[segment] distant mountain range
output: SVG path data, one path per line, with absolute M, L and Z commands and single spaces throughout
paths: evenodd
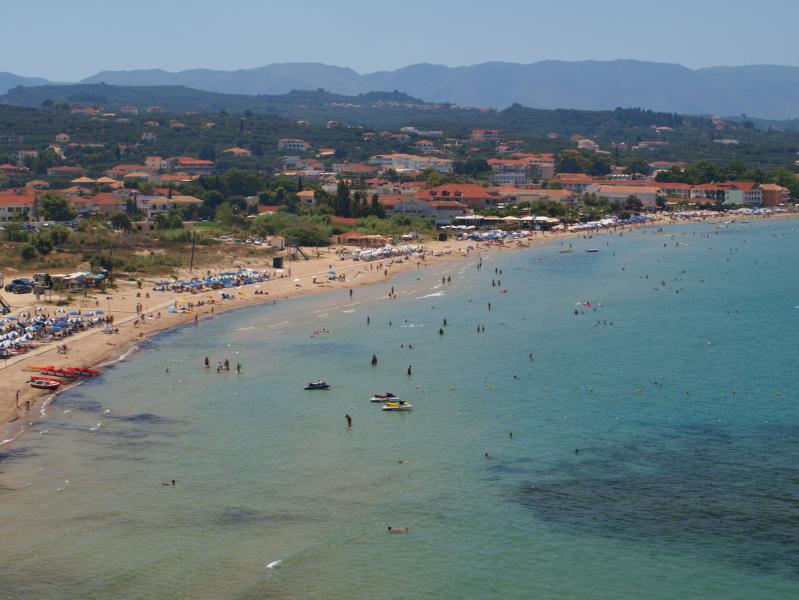
M 8 90 L 18 86 L 37 86 L 51 84 L 52 82 L 42 78 L 25 77 L 6 72 L 0 72 L 0 93 L 4 93 Z
M 694 70 L 679 65 L 628 60 L 610 61 L 545 61 L 528 64 L 491 62 L 464 67 L 418 64 L 391 71 L 360 74 L 351 69 L 315 63 L 286 63 L 235 71 L 197 69 L 172 73 L 163 70 L 105 71 L 79 82 L 137 86 L 182 86 L 205 91 L 232 94 L 284 94 L 292 90 L 324 89 L 337 94 L 355 95 L 373 91 L 398 90 L 430 102 L 446 102 L 471 106 L 503 108 L 515 103 L 535 108 L 571 108 L 585 110 L 605 110 L 617 107 L 636 107 L 683 114 L 717 114 L 723 116 L 746 114 L 767 119 L 799 118 L 799 67 L 766 66 L 717 67 Z M 45 81 L 0 74 L 0 93 L 16 85 L 42 85 Z

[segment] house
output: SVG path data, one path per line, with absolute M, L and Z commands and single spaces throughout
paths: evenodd
M 585 192 L 589 194 L 596 194 L 597 196 L 606 198 L 611 201 L 618 201 L 624 203 L 629 197 L 633 196 L 640 200 L 644 207 L 650 209 L 654 209 L 657 205 L 658 189 L 654 187 L 643 186 L 611 185 L 593 184 L 587 187 Z
M 427 201 L 454 201 L 463 203 L 474 209 L 482 209 L 495 207 L 500 204 L 504 204 L 506 199 L 496 191 L 474 184 L 445 184 L 431 189 L 422 190 L 416 194 L 416 198 Z
M 423 153 L 421 154 L 428 155 L 433 154 L 437 151 L 433 142 L 429 140 L 420 140 L 415 143 L 415 148 Z
M 499 188 L 499 193 L 503 196 L 507 198 L 509 204 L 511 203 L 515 204 L 521 202 L 541 202 L 554 201 L 571 206 L 575 203 L 577 196 L 574 192 L 564 189 L 551 189 Z
M 7 222 L 19 217 L 23 216 L 30 219 L 34 213 L 37 195 L 28 189 L 23 191 L 11 190 L 4 190 L 0 191 L 0 222 Z
M 222 151 L 223 154 L 228 154 L 237 157 L 251 157 L 252 155 L 251 151 L 243 148 L 237 147 L 232 147 Z
M 452 160 L 398 153 L 393 154 L 377 155 L 370 158 L 369 163 L 398 171 L 421 170 L 432 169 L 444 173 L 453 173 L 453 164 Z
M 214 161 L 193 158 L 191 157 L 173 157 L 166 160 L 170 170 L 176 170 L 195 175 L 206 175 L 211 174 L 214 170 L 215 165 Z
M 159 156 L 148 156 L 145 160 L 145 169 L 148 171 L 156 174 L 160 172 L 168 169 L 168 163 Z
M 464 203 L 454 200 L 425 200 L 412 196 L 404 195 L 380 196 L 379 201 L 387 213 L 395 215 L 407 215 L 425 218 L 433 219 L 436 225 L 450 224 L 454 217 L 466 215 L 470 212 Z
M 27 159 L 34 159 L 38 157 L 38 150 L 20 150 L 16 152 L 16 156 L 17 160 L 21 162 Z
M 120 112 L 124 114 L 137 115 L 138 115 L 139 111 L 137 107 L 133 106 L 125 106 L 120 108 Z
M 96 180 L 85 176 L 80 178 L 75 179 L 70 182 L 73 185 L 82 188 L 91 188 L 96 184 Z
M 690 184 L 678 183 L 655 183 L 654 185 L 659 191 L 661 195 L 680 201 L 688 201 L 691 197 L 691 190 L 692 186 Z
M 194 181 L 200 177 L 200 175 L 195 175 L 183 172 L 176 172 L 172 173 L 164 173 L 158 176 L 161 185 L 168 185 L 170 184 L 177 185 Z
M 52 177 L 79 177 L 84 175 L 85 169 L 79 166 L 55 166 L 47 169 L 47 176 Z
M 25 188 L 33 190 L 43 190 L 47 189 L 51 186 L 47 181 L 39 180 L 32 180 L 25 183 Z
M 149 131 L 144 131 L 141 136 L 141 140 L 147 142 L 154 142 L 158 139 L 156 133 Z
M 147 114 L 160 114 L 164 112 L 164 109 L 160 106 L 155 105 L 151 106 L 148 106 L 146 109 Z
M 577 141 L 577 146 L 579 150 L 584 150 L 590 152 L 595 152 L 599 149 L 599 145 L 594 141 L 590 139 L 586 138 L 582 138 Z
M 64 143 L 70 141 L 70 136 L 66 133 L 60 133 L 55 136 L 55 141 Z
M 17 177 L 26 175 L 30 171 L 25 167 L 16 165 L 6 164 L 0 164 L 0 176 L 11 177 Z
M 91 106 L 74 106 L 70 108 L 70 114 L 81 114 L 89 116 L 97 115 L 100 111 L 99 107 Z
M 198 207 L 202 205 L 203 201 L 193 196 L 183 195 L 174 195 L 170 198 L 161 196 L 152 196 L 136 195 L 135 199 L 137 208 L 143 212 L 149 219 L 160 213 L 168 213 L 176 209 L 181 209 L 189 206 Z
M 120 197 L 112 193 L 100 193 L 83 201 L 89 206 L 89 212 L 99 215 L 109 216 L 118 212 L 122 212 L 126 210 L 127 203 L 126 199 Z
M 278 141 L 278 149 L 282 152 L 290 152 L 288 151 L 301 152 L 305 151 L 310 148 L 310 144 L 304 140 L 296 138 L 283 138 Z
M 119 189 L 123 187 L 123 183 L 113 178 L 107 176 L 103 176 L 96 180 L 96 184 L 101 186 L 108 187 L 115 189 Z
M 334 163 L 331 170 L 335 173 L 350 176 L 368 176 L 377 174 L 380 168 L 374 165 L 369 165 L 358 163 Z
M 492 169 L 492 181 L 501 185 L 506 184 L 513 185 L 525 183 L 531 179 L 549 179 L 554 175 L 555 159 L 553 154 L 533 154 L 517 153 L 508 158 L 487 160 Z
M 774 184 L 760 184 L 760 188 L 762 193 L 762 206 L 777 206 L 783 204 L 787 204 L 791 202 L 791 193 L 787 188 Z
M 391 239 L 380 235 L 373 235 L 356 232 L 350 232 L 335 236 L 336 243 L 361 247 L 381 247 L 391 242 Z
M 140 171 L 144 168 L 142 165 L 134 164 L 119 164 L 106 171 L 106 175 L 112 178 L 118 179 L 119 178 L 123 178 L 129 174 L 135 172 Z
M 500 142 L 502 138 L 502 131 L 489 129 L 472 129 L 470 137 L 470 141 L 473 143 Z
M 315 192 L 312 190 L 304 190 L 297 193 L 297 195 L 300 205 L 305 206 L 312 206 L 316 204 Z
M 632 149 L 645 150 L 649 150 L 651 151 L 665 148 L 670 146 L 670 142 L 666 141 L 641 141 Z

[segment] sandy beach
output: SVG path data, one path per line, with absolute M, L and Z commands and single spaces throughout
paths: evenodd
M 343 247 L 321 249 L 319 257 L 287 263 L 282 277 L 255 284 L 231 288 L 232 299 L 222 300 L 214 291 L 195 294 L 153 291 L 154 280 L 145 281 L 140 290 L 133 281 L 116 280 L 116 289 L 103 293 L 93 289 L 64 309 L 87 311 L 97 308 L 112 316 L 117 333 L 105 335 L 101 326 L 86 330 L 63 340 L 67 347 L 67 354 L 57 352 L 58 342 L 42 343 L 29 353 L 13 357 L 0 363 L 0 378 L 4 382 L 0 394 L 0 420 L 4 429 L 0 438 L 0 446 L 9 444 L 36 419 L 44 416 L 53 393 L 32 388 L 28 384 L 32 372 L 26 368 L 31 365 L 73 366 L 96 369 L 127 354 L 145 339 L 166 329 L 194 323 L 202 327 L 202 319 L 228 311 L 258 304 L 268 303 L 293 297 L 340 289 L 348 289 L 390 279 L 403 272 L 466 257 L 526 248 L 575 236 L 567 233 L 555 234 L 539 233 L 522 241 L 502 244 L 486 244 L 457 240 L 425 242 L 424 258 L 411 257 L 390 259 L 368 263 L 340 259 L 335 252 Z M 32 294 L 10 297 L 14 309 L 11 315 L 23 312 L 33 313 L 36 306 L 55 311 L 54 303 L 36 302 Z M 243 266 L 255 269 L 270 269 L 265 261 L 248 260 Z M 344 280 L 328 280 L 327 273 L 332 268 Z M 186 310 L 168 312 L 170 305 Z M 140 314 L 136 312 L 137 303 L 142 305 Z M 231 265 L 219 265 L 222 271 Z M 189 310 L 188 302 L 196 306 Z

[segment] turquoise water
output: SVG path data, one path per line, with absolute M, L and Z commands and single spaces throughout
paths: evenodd
M 410 272 L 390 283 L 356 290 L 352 302 L 344 291 L 240 311 L 161 336 L 97 381 L 60 395 L 47 417 L 0 456 L 0 598 L 313 598 L 774 599 L 799 597 L 799 412 L 796 373 L 799 321 L 799 265 L 795 258 L 797 225 L 790 219 L 727 225 L 696 224 L 574 241 L 575 253 L 560 253 L 557 245 L 487 257 L 480 271 L 474 260 Z M 377 391 L 392 391 L 415 404 L 413 413 L 385 413 L 368 398 Z M 204 356 L 244 363 L 243 375 L 203 369 Z M 321 376 L 333 385 L 328 392 L 304 392 L 301 386 Z M 388 526 L 410 528 L 409 534 L 388 534 Z M 391 284 L 400 298 L 386 300 Z

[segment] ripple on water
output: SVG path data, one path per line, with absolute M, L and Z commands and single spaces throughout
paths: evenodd
M 799 474 L 796 470 L 798 427 L 782 426 L 737 432 L 709 425 L 700 424 L 615 446 L 584 449 L 581 454 L 541 470 L 530 470 L 525 482 L 517 488 L 513 498 L 545 521 L 593 534 L 635 540 L 646 540 L 680 545 L 684 548 L 761 571 L 785 572 L 799 579 Z M 519 467 L 510 465 L 507 472 L 516 473 Z

